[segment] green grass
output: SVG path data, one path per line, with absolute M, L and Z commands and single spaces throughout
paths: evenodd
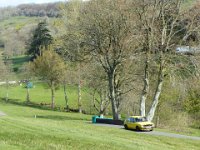
M 164 150 L 189 150 L 187 149 L 194 150 L 199 149 L 200 143 L 196 140 L 180 139 L 157 136 L 147 135 L 143 134 L 139 134 L 135 132 L 122 129 L 106 127 L 96 126 L 90 123 L 91 116 L 87 115 L 83 115 L 76 113 L 67 113 L 44 110 L 22 106 L 19 106 L 5 103 L 2 101 L 0 101 L 0 110 L 4 111 L 8 115 L 0 118 L 0 149 L 13 150 L 54 150 L 90 150 L 88 149 L 97 150 L 101 149 L 118 150 L 131 149 L 144 150 L 160 150 L 161 148 Z M 37 115 L 37 118 L 34 116 Z
M 25 26 L 25 25 L 30 24 L 34 24 L 39 21 L 40 18 L 38 17 L 30 17 L 20 16 L 16 16 L 14 17 L 10 17 L 7 19 L 5 19 L 0 22 L 0 26 L 2 29 L 6 29 L 13 28 L 17 30 L 19 30 Z
M 51 97 L 51 92 L 49 88 L 43 83 L 34 83 L 33 81 L 34 88 L 30 89 L 30 95 L 31 103 L 28 105 L 30 106 L 42 109 L 50 109 Z M 24 83 L 23 85 L 11 86 L 9 88 L 9 103 L 24 106 L 26 106 L 26 89 Z M 75 109 L 79 108 L 78 107 L 78 100 L 77 87 L 68 85 L 67 90 L 67 92 L 69 100 L 69 104 L 70 108 Z M 95 110 L 91 105 L 91 103 L 92 97 L 88 94 L 86 89 L 83 89 L 82 94 L 82 102 L 83 106 L 82 107 L 88 114 L 92 113 L 93 114 L 98 114 Z M 169 132 L 194 136 L 199 136 L 200 138 L 200 131 L 199 129 L 185 128 L 179 131 L 175 131 L 172 127 L 171 131 L 170 129 L 155 129 L 159 131 Z M 65 103 L 63 89 L 61 86 L 56 92 L 55 95 L 55 100 L 56 106 L 58 110 L 64 111 Z M 4 99 L 6 95 L 6 87 L 2 86 L 0 86 L 0 99 Z
M 23 55 L 21 56 L 14 57 L 10 59 L 12 62 L 12 68 L 17 68 L 18 70 L 21 66 L 22 67 L 23 64 L 28 62 L 30 59 L 30 57 L 28 56 Z
M 44 83 L 37 83 L 33 82 L 33 86 L 35 86 L 31 89 L 30 90 L 30 101 L 38 105 L 42 104 L 50 107 L 51 99 L 51 92 L 47 85 Z M 23 105 L 26 100 L 26 89 L 24 84 L 22 85 L 10 86 L 9 89 L 9 102 L 18 104 Z M 68 85 L 67 87 L 67 91 L 69 102 L 69 107 L 75 109 L 79 108 L 78 107 L 78 88 L 75 86 Z M 55 100 L 56 106 L 62 109 L 64 109 L 66 102 L 65 104 L 63 88 L 62 86 L 57 90 L 56 91 L 55 96 Z M 84 87 L 82 90 L 82 104 L 83 110 L 85 110 L 88 114 L 90 111 L 90 105 L 92 98 L 86 91 L 87 91 Z M 4 86 L 0 86 L 0 98 L 5 98 L 6 94 L 6 87 Z M 93 112 L 94 108 L 91 108 Z

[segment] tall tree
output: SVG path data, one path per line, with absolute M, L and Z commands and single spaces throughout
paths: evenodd
M 87 69 L 84 75 L 86 79 L 87 83 L 90 88 L 88 93 L 92 96 L 92 100 L 90 104 L 91 106 L 89 107 L 93 106 L 98 113 L 102 118 L 104 114 L 110 103 L 108 96 L 108 89 L 106 75 L 104 71 L 102 71 L 102 67 L 97 65 L 89 64 Z M 91 108 L 90 109 L 91 111 Z
M 153 74 L 157 76 L 157 82 L 153 98 L 152 104 L 149 111 L 147 115 L 148 120 L 152 120 L 157 107 L 162 90 L 165 77 L 168 73 L 169 67 L 174 57 L 175 50 L 182 41 L 187 37 L 187 40 L 191 35 L 191 29 L 195 29 L 189 25 L 184 17 L 185 10 L 183 10 L 181 0 L 161 1 L 151 0 L 153 1 L 139 1 L 135 0 L 136 9 L 136 13 L 138 17 L 139 22 L 140 32 L 143 37 L 142 43 L 141 44 L 146 54 L 145 68 L 144 75 L 144 88 L 142 94 L 140 105 L 140 112 L 142 116 L 146 116 L 145 109 L 145 102 L 147 98 L 149 89 L 150 89 L 149 84 L 149 74 L 150 56 L 153 56 L 153 64 L 154 62 L 157 69 Z
M 28 46 L 29 48 L 28 47 L 28 51 L 27 53 L 35 58 L 38 56 L 41 56 L 42 52 L 41 53 L 42 48 L 46 48 L 45 49 L 52 43 L 53 39 L 50 33 L 50 30 L 48 29 L 46 21 L 42 21 L 44 22 L 40 22 L 36 28 L 33 32 L 33 35 Z
M 13 81 L 14 76 L 13 72 L 12 74 L 11 64 L 9 60 L 7 59 L 3 60 L 1 55 L 0 58 L 0 72 L 1 70 L 0 75 L 0 81 L 5 82 L 6 86 L 6 93 L 5 100 L 8 101 L 9 95 L 9 83 L 12 79 Z
M 130 1 L 125 1 L 117 0 L 118 1 L 105 0 L 102 1 L 94 0 L 86 3 L 80 4 L 78 10 L 78 15 L 73 18 L 71 18 L 74 22 L 70 22 L 69 17 L 67 18 L 69 22 L 67 25 L 68 37 L 68 41 L 69 45 L 75 45 L 73 50 L 69 52 L 73 52 L 76 56 L 83 55 L 87 55 L 91 59 L 93 59 L 94 64 L 99 64 L 103 68 L 105 72 L 108 85 L 109 92 L 109 98 L 111 102 L 113 117 L 113 119 L 119 119 L 119 106 L 121 99 L 120 92 L 124 89 L 121 89 L 121 84 L 118 84 L 121 79 L 121 72 L 124 72 L 123 65 L 130 61 L 130 57 L 133 52 L 132 45 L 132 24 L 133 22 L 129 20 L 131 15 L 129 12 L 131 5 Z M 68 12 L 74 10 L 74 8 L 68 8 Z M 79 36 L 78 40 L 71 40 L 76 38 Z
M 74 2 L 70 2 L 65 6 L 66 5 L 62 5 L 65 7 L 61 7 L 63 11 L 62 12 L 66 19 L 61 18 L 57 23 L 57 25 L 61 39 L 60 37 L 59 40 L 56 41 L 58 47 L 57 52 L 62 55 L 67 63 L 73 62 L 76 66 L 77 67 L 76 76 L 76 81 L 78 92 L 78 99 L 77 101 L 78 105 L 78 109 L 81 114 L 82 112 L 82 101 L 81 103 L 82 95 L 81 96 L 82 88 L 81 82 L 82 78 L 82 63 L 84 60 L 84 54 L 83 56 L 80 52 L 80 45 L 82 37 L 80 33 L 76 31 L 80 30 L 79 29 L 78 24 L 76 24 L 76 20 L 78 19 L 80 11 L 79 12 L 81 5 L 81 1 L 72 1 Z M 65 11 L 66 7 L 68 11 Z M 66 27 L 67 25 L 67 29 L 66 31 Z
M 25 79 L 26 87 L 26 103 L 30 103 L 31 99 L 30 98 L 30 88 L 32 88 L 28 86 L 32 83 L 30 82 L 33 77 L 33 72 L 31 67 L 31 63 L 30 62 L 25 64 L 20 68 L 21 76 L 21 77 L 24 81 Z
M 42 55 L 37 57 L 32 64 L 32 68 L 34 72 L 37 76 L 42 77 L 43 80 L 47 82 L 51 90 L 51 108 L 54 109 L 55 105 L 55 89 L 63 80 L 63 76 L 64 78 L 66 68 L 65 63 L 64 63 L 62 58 L 55 52 L 51 46 L 50 46 L 46 48 L 48 49 L 43 50 L 43 51 Z

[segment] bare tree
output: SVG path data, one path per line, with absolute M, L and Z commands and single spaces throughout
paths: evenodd
M 5 82 L 6 88 L 6 94 L 5 99 L 7 103 L 9 96 L 9 88 L 10 80 L 14 79 L 14 74 L 12 73 L 11 62 L 7 59 L 3 60 L 1 55 L 0 58 L 0 73 L 1 71 L 0 76 L 0 81 L 4 84 Z
M 107 90 L 100 89 L 100 91 L 96 90 L 94 90 L 93 97 L 93 101 L 94 107 L 97 111 L 98 112 L 100 117 L 103 117 L 108 106 L 109 106 L 109 102 L 110 102 L 108 98 L 108 95 Z M 98 98 L 96 94 L 98 94 L 99 97 Z
M 30 88 L 28 84 L 30 84 L 30 81 L 33 77 L 33 72 L 31 67 L 31 63 L 29 62 L 25 64 L 20 68 L 20 69 L 22 81 L 25 81 L 26 85 L 26 103 L 30 103 L 31 99 L 30 98 Z
M 143 50 L 145 50 L 146 56 L 145 68 L 144 75 L 144 88 L 142 93 L 141 102 L 141 115 L 145 117 L 145 101 L 148 95 L 149 85 L 149 67 L 150 53 L 154 57 L 153 61 L 157 64 L 157 70 L 154 74 L 154 76 L 156 72 L 157 78 L 157 82 L 155 90 L 155 95 L 154 93 L 152 104 L 149 112 L 147 115 L 147 119 L 151 121 L 153 119 L 156 108 L 158 104 L 160 95 L 162 90 L 163 84 L 165 77 L 168 73 L 168 68 L 170 64 L 170 60 L 175 53 L 176 48 L 183 38 L 187 35 L 191 35 L 191 32 L 189 32 L 189 27 L 187 23 L 184 23 L 185 19 L 183 16 L 184 12 L 181 6 L 181 0 L 163 1 L 155 1 L 157 0 L 148 1 L 142 0 L 144 1 L 135 1 L 137 6 L 136 13 L 139 19 L 139 26 L 141 30 L 141 35 L 143 35 Z
M 103 117 L 110 103 L 108 91 L 107 84 L 108 84 L 107 81 L 105 72 L 103 71 L 101 66 L 99 65 L 95 65 L 91 63 L 92 64 L 87 64 L 87 69 L 84 74 L 84 77 L 87 83 L 87 85 L 89 88 L 89 89 L 88 93 L 92 96 L 92 100 L 90 105 L 92 105 L 95 109 L 98 112 L 99 116 Z
M 129 12 L 131 3 L 128 1 L 101 1 L 93 0 L 95 1 L 90 1 L 85 4 L 79 5 L 78 14 L 79 15 L 72 19 L 75 21 L 70 23 L 72 24 L 68 24 L 67 29 L 71 31 L 67 34 L 72 38 L 65 42 L 68 42 L 75 38 L 79 35 L 79 40 L 77 48 L 80 47 L 80 54 L 89 56 L 89 58 L 94 60 L 93 62 L 100 65 L 104 70 L 106 74 L 108 82 L 109 92 L 109 98 L 111 102 L 113 115 L 113 119 L 119 119 L 119 105 L 121 98 L 121 96 L 118 91 L 120 91 L 120 77 L 120 72 L 124 72 L 123 68 L 122 66 L 128 62 L 130 57 L 133 52 L 132 45 L 132 27 L 130 19 L 131 14 Z M 76 39 L 69 43 L 73 44 Z M 74 51 L 77 51 L 74 46 Z M 76 52 L 72 54 L 77 54 Z

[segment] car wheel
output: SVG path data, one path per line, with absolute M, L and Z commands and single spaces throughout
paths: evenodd
M 152 129 L 149 131 L 153 131 L 153 127 Z
M 128 127 L 125 123 L 124 127 L 127 131 L 128 129 Z
M 140 129 L 137 125 L 136 127 L 136 131 L 140 131 Z

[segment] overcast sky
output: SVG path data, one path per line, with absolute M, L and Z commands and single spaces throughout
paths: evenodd
M 63 1 L 67 1 L 65 0 L 0 0 L 0 7 L 12 6 L 16 6 L 20 4 L 35 3 L 43 3 L 54 2 Z

